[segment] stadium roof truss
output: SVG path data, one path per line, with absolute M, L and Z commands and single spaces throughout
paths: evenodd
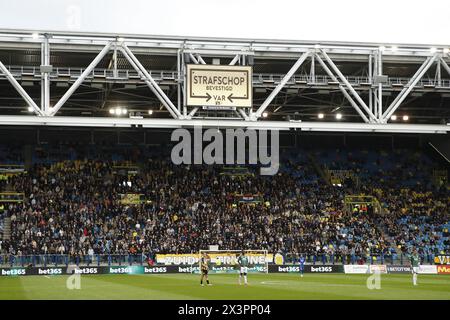
M 302 130 L 335 131 L 446 133 L 450 130 L 450 65 L 449 46 L 412 45 L 365 43 L 316 42 L 209 38 L 196 38 L 51 32 L 37 32 L 18 30 L 0 30 L 0 125 L 100 126 L 121 127 L 139 126 L 146 127 L 188 127 L 200 125 L 206 127 L 241 127 L 283 129 L 298 128 Z M 203 64 L 253 65 L 253 107 L 213 110 L 203 107 L 190 107 L 185 104 L 186 63 Z M 129 111 L 125 118 L 112 115 L 107 108 L 125 104 Z M 394 120 L 399 111 L 404 113 L 403 122 Z M 148 109 L 154 110 L 157 115 L 149 116 Z M 337 110 L 343 118 L 336 119 Z

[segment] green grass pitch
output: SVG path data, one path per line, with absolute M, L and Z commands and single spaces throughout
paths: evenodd
M 381 275 L 381 289 L 369 290 L 366 285 L 367 275 L 329 274 L 307 274 L 302 278 L 297 274 L 249 274 L 249 286 L 238 286 L 238 276 L 230 274 L 214 274 L 209 276 L 213 286 L 200 287 L 198 275 L 175 274 L 157 275 L 87 275 L 81 276 L 81 290 L 67 290 L 66 285 L 67 276 L 44 276 L 0 277 L 0 299 L 178 299 L 182 300 L 201 299 L 329 299 L 437 299 L 450 300 L 450 276 L 436 275 L 419 275 L 419 286 L 413 287 L 410 274 L 393 274 Z

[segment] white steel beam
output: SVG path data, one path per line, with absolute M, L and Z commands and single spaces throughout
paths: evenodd
M 252 114 L 251 119 L 255 121 L 259 118 L 275 97 L 292 77 L 298 69 L 308 57 L 310 55 L 310 51 L 306 51 L 308 52 L 303 53 L 280 82 L 266 99 L 257 110 L 256 112 Z
M 199 108 L 197 107 L 196 107 L 192 109 L 188 115 L 188 118 L 192 118 L 192 116 L 194 116 L 196 112 L 197 112 Z
M 180 99 L 180 107 L 181 105 L 183 111 L 182 112 L 183 117 L 187 117 L 188 113 L 187 110 L 186 100 L 187 100 L 185 93 L 186 81 L 186 69 L 185 54 L 184 54 L 182 49 L 179 50 L 180 60 L 180 64 L 178 68 L 179 75 L 180 87 L 182 90 L 181 94 L 179 91 Z M 181 100 L 181 96 L 182 94 L 182 98 Z
M 381 122 L 382 122 L 383 102 L 383 85 L 384 84 L 380 83 L 378 84 L 378 88 L 377 92 L 378 96 L 377 102 L 378 101 L 377 105 L 378 109 L 376 115 L 377 113 L 377 119 Z M 378 50 L 377 64 L 377 68 L 378 76 L 382 76 L 383 64 L 383 52 L 382 50 Z
M 136 64 L 132 58 L 128 56 L 129 55 L 125 52 L 124 52 L 122 48 L 119 48 L 119 49 L 127 60 L 128 60 L 131 65 L 138 73 L 141 78 L 160 101 L 171 115 L 174 118 L 179 118 L 178 112 L 174 111 L 170 105 L 162 98 L 161 98 L 159 93 L 156 89 L 151 81 L 144 74 Z M 153 80 L 153 78 L 149 77 Z
M 41 72 L 41 110 L 46 114 L 48 113 L 50 106 L 50 78 L 48 72 Z M 41 64 L 46 66 L 50 65 L 50 49 L 48 36 L 45 36 L 42 43 L 41 58 Z
M 310 76 L 311 82 L 315 82 L 316 81 L 315 76 L 315 54 L 311 56 L 311 61 L 310 72 Z
M 252 51 L 244 50 L 231 50 L 227 49 L 227 50 L 223 49 L 223 45 L 221 48 L 209 49 L 196 48 L 196 49 L 185 48 L 183 53 L 196 53 L 200 54 L 204 56 L 211 56 L 215 57 L 220 56 L 232 56 L 239 55 L 252 56 L 256 54 Z M 248 47 L 246 44 L 243 49 L 247 49 Z
M 190 58 L 192 59 L 195 64 L 201 64 L 205 65 L 206 63 L 203 59 L 200 54 L 197 53 L 196 56 L 198 57 L 193 57 L 195 56 L 191 53 L 189 53 Z M 199 109 L 198 107 L 194 107 L 189 113 L 187 118 L 192 118 Z
M 145 68 L 138 60 L 131 51 L 125 44 L 121 44 L 123 45 L 119 48 L 126 58 L 139 74 L 143 75 L 144 80 L 150 88 L 171 114 L 175 118 L 181 118 L 183 117 L 177 108 L 162 90 Z
M 443 58 L 441 56 L 440 60 L 441 62 L 441 66 L 445 67 L 444 68 L 448 73 L 450 76 L 450 68 L 449 66 Z
M 326 52 L 322 49 L 320 49 L 320 51 L 325 58 L 326 60 L 341 80 L 346 86 L 350 92 L 359 103 L 359 104 L 366 112 L 369 116 L 369 118 L 373 121 L 377 121 L 376 117 L 374 115 L 363 100 L 362 99 L 346 78 L 330 58 Z
M 366 115 L 365 115 L 357 104 L 338 80 L 325 63 L 321 58 L 319 55 L 315 54 L 317 60 L 322 67 L 331 78 L 333 81 L 339 83 L 338 87 L 343 94 L 357 112 L 366 123 L 370 122 Z
M 391 103 L 391 104 L 386 111 L 386 113 L 391 110 L 389 109 L 394 105 L 402 98 L 404 93 L 411 85 L 415 80 L 420 80 L 420 78 L 416 77 L 424 70 L 425 70 L 426 65 L 428 64 L 431 58 L 432 57 L 428 57 L 421 65 L 414 75 L 410 78 L 408 82 L 402 90 L 394 99 Z M 384 114 L 383 113 L 382 118 L 384 118 Z
M 45 114 L 42 111 L 28 94 L 17 81 L 14 77 L 4 65 L 0 60 L 0 71 L 3 72 L 8 80 L 18 92 L 22 97 L 28 105 L 28 106 L 32 108 L 35 113 L 41 116 Z
M 235 56 L 229 64 L 230 65 L 235 65 L 238 61 L 240 57 L 240 55 L 239 54 L 235 55 Z
M 249 121 L 250 119 L 248 115 L 246 113 L 242 108 L 238 108 L 237 110 L 240 115 L 241 115 L 244 120 Z
M 191 53 L 189 53 L 189 56 L 192 61 L 196 64 L 199 64 L 199 62 L 195 56 Z
M 205 65 L 206 63 L 203 59 L 200 54 L 197 54 L 197 58 L 200 64 L 201 64 Z
M 369 55 L 368 64 L 368 76 L 370 80 L 368 81 L 372 82 L 373 76 L 373 54 Z M 373 90 L 371 86 L 369 89 L 369 108 L 372 113 L 376 116 L 376 115 L 373 111 Z
M 134 49 L 142 48 L 145 50 L 152 48 L 177 49 L 182 49 L 186 43 L 193 50 L 208 50 L 215 51 L 220 49 L 225 52 L 247 50 L 253 48 L 259 52 L 281 52 L 292 53 L 298 56 L 298 53 L 307 51 L 314 46 L 315 42 L 309 41 L 262 39 L 226 38 L 210 37 L 188 37 L 143 35 L 129 34 L 120 34 Z M 67 46 L 77 46 L 81 47 L 104 46 L 107 42 L 117 40 L 118 34 L 106 33 L 66 32 L 34 30 L 20 30 L 4 29 L 0 31 L 0 45 L 12 43 L 37 46 L 40 42 L 31 37 L 32 33 L 37 32 L 41 34 L 47 33 L 52 35 L 51 43 L 56 45 Z M 327 49 L 329 53 L 347 54 L 356 55 L 367 55 L 381 46 L 397 46 L 399 51 L 388 53 L 389 56 L 400 60 L 405 58 L 405 56 L 418 57 L 428 56 L 430 47 L 442 48 L 447 46 L 440 44 L 416 44 L 351 42 L 329 42 L 321 42 L 321 46 Z
M 247 121 L 250 120 L 250 117 L 248 116 L 243 108 L 237 108 L 238 114 L 239 115 L 245 120 Z M 229 65 L 235 65 L 239 60 L 241 56 L 240 54 L 238 54 L 230 61 Z M 251 115 L 252 111 L 252 108 L 249 108 L 249 112 Z M 242 57 L 244 58 L 245 56 L 244 54 Z
M 441 59 L 438 59 L 436 62 L 436 67 L 435 82 L 437 79 L 437 85 L 439 88 L 442 84 L 441 69 Z
M 245 128 L 275 130 L 301 129 L 303 131 L 321 131 L 352 132 L 380 132 L 403 133 L 446 133 L 450 132 L 450 125 L 418 124 L 388 124 L 372 123 L 320 122 L 278 121 L 257 121 L 227 120 L 171 119 L 139 118 L 97 117 L 86 117 L 44 116 L 40 117 L 32 116 L 2 116 L 0 119 L 0 125 L 58 126 L 89 127 L 124 127 L 141 126 L 145 128 L 172 128 L 201 126 L 207 128 Z
M 437 57 L 436 54 L 432 56 L 427 58 L 426 60 L 417 71 L 407 84 L 390 105 L 387 110 L 383 113 L 382 118 L 382 122 L 386 122 L 397 109 L 400 105 L 406 98 L 413 89 L 417 83 L 431 66 L 435 61 Z
M 112 46 L 112 42 L 109 42 L 100 52 L 79 77 L 66 92 L 55 105 L 52 110 L 47 113 L 49 115 L 55 115 L 59 110 L 86 78 L 109 51 Z
M 178 111 L 181 115 L 182 110 L 181 109 L 182 104 L 183 86 L 182 82 L 180 81 L 181 65 L 182 62 L 181 57 L 181 50 L 178 50 L 177 53 L 177 76 L 178 74 L 176 81 L 177 79 L 177 105 Z

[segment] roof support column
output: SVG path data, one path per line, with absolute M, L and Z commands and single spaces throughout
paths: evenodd
M 383 104 L 382 96 L 383 89 L 383 85 L 380 81 L 378 84 L 377 96 L 378 94 L 377 114 L 377 118 L 379 122 L 382 122 Z M 383 72 L 383 64 L 382 55 L 383 51 L 379 49 L 378 53 L 377 62 L 377 72 L 379 77 L 381 77 Z
M 50 110 L 50 78 L 49 71 L 42 68 L 43 66 L 48 67 L 50 66 L 50 48 L 48 35 L 45 35 L 41 47 L 41 105 L 41 110 L 43 110 L 44 114 L 48 114 Z

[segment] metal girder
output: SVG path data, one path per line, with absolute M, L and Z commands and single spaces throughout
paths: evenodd
M 369 55 L 368 66 L 368 75 L 369 79 L 373 79 L 373 54 Z M 374 102 L 373 95 L 373 89 L 371 88 L 369 88 L 369 108 L 372 113 L 373 113 Z
M 435 77 L 435 81 L 437 81 L 437 85 L 440 87 L 442 83 L 441 70 L 441 59 L 438 59 L 436 62 L 436 68 Z
M 196 57 L 192 54 L 194 53 L 189 53 L 189 55 L 192 61 L 196 64 L 206 64 L 206 63 L 203 59 L 200 54 L 198 54 L 197 52 Z M 198 107 L 194 107 L 189 113 L 187 117 L 188 118 L 192 118 L 199 109 Z
M 126 58 L 135 69 L 144 79 L 146 83 L 152 91 L 171 114 L 175 118 L 183 118 L 182 114 L 178 110 L 171 101 L 154 80 L 148 72 L 142 65 L 127 46 L 123 44 L 118 48 Z
M 397 130 L 425 132 L 443 132 L 442 127 L 425 127 L 421 125 L 408 124 L 393 127 L 386 123 L 390 116 L 400 105 L 415 86 L 425 86 L 419 90 L 445 92 L 450 88 L 448 79 L 443 79 L 437 74 L 438 80 L 420 80 L 438 55 L 441 66 L 450 74 L 450 68 L 443 58 L 449 46 L 437 46 L 430 52 L 431 45 L 326 42 L 239 39 L 130 35 L 102 34 L 98 33 L 41 32 L 37 40 L 31 37 L 32 31 L 16 30 L 0 30 L 0 49 L 6 48 L 20 50 L 31 48 L 37 51 L 42 50 L 41 65 L 49 65 L 49 45 L 52 49 L 52 53 L 73 51 L 86 53 L 103 51 L 111 43 L 117 46 L 140 76 L 140 80 L 134 71 L 130 78 L 135 83 L 145 83 L 169 112 L 174 119 L 186 121 L 191 119 L 200 108 L 193 108 L 189 114 L 186 105 L 182 100 L 184 80 L 185 52 L 194 62 L 204 64 L 206 57 L 231 57 L 231 65 L 240 61 L 245 64 L 246 57 L 251 56 L 259 59 L 298 60 L 287 74 L 275 76 L 261 74 L 259 79 L 254 79 L 255 87 L 276 88 L 256 111 L 239 108 L 232 113 L 242 118 L 240 126 L 248 126 L 252 123 L 259 123 L 260 128 L 271 128 L 277 123 L 270 121 L 257 121 L 282 88 L 324 88 L 324 86 L 334 89 L 336 84 L 365 123 L 345 123 L 319 122 L 317 127 L 313 123 L 291 124 L 287 126 L 304 130 L 341 131 L 361 131 L 391 132 L 386 130 Z M 94 74 L 95 59 L 88 68 L 73 74 L 76 78 L 75 82 L 51 110 L 49 103 L 50 81 L 60 81 L 54 75 L 36 72 L 32 75 L 26 70 L 21 74 L 0 65 L 5 77 L 9 80 L 35 113 L 41 116 L 54 116 L 83 81 L 94 75 L 93 83 L 101 77 L 104 81 L 123 82 L 125 78 L 117 79 L 124 70 L 115 71 L 115 75 Z M 398 62 L 403 64 L 422 63 L 425 57 L 430 57 L 432 51 L 436 53 L 427 64 L 423 64 L 412 79 L 390 78 L 387 86 L 371 84 L 371 80 L 356 80 L 351 76 L 346 78 L 336 65 L 338 61 L 349 61 L 357 63 L 369 63 L 369 69 L 373 58 L 374 66 L 368 79 L 372 79 L 372 75 L 382 75 L 382 63 L 391 62 Z M 178 102 L 175 106 L 158 84 L 158 77 L 146 70 L 136 57 L 137 53 L 177 56 L 177 73 L 171 76 L 163 76 L 161 71 L 161 81 L 178 87 Z M 80 123 L 75 119 L 71 121 L 62 116 L 49 125 L 63 121 L 63 125 L 81 125 L 86 122 L 102 125 L 133 125 L 129 119 L 80 118 Z M 21 77 L 41 81 L 41 109 L 35 103 L 19 84 Z M 383 115 L 382 108 L 383 90 L 393 90 L 407 84 Z M 307 57 L 312 55 L 312 66 L 308 76 L 295 74 Z M 315 74 L 314 68 L 318 61 L 330 77 Z M 222 127 L 226 117 L 219 118 L 219 114 L 215 114 L 215 127 Z M 359 95 L 361 90 L 370 92 L 369 105 Z M 156 122 L 145 122 L 145 126 L 164 125 L 164 119 L 156 119 Z M 395 52 L 392 50 L 382 51 L 381 46 L 387 47 L 392 45 L 399 47 Z M 317 80 L 312 85 L 306 81 L 311 77 Z M 183 126 L 190 126 L 195 124 L 183 122 Z M 358 81 L 365 83 L 357 88 Z M 118 36 L 124 39 L 118 43 Z M 212 117 L 209 112 L 205 118 Z M 433 87 L 438 82 L 441 86 Z
M 182 69 L 182 63 L 181 50 L 178 50 L 177 53 L 177 75 L 176 79 L 177 85 L 177 103 L 178 111 L 181 115 L 182 110 L 181 109 L 183 103 L 182 102 L 183 83 L 184 82 L 181 78 L 180 76 L 180 72 Z
M 377 105 L 377 110 L 376 115 L 377 113 L 377 117 L 380 121 L 382 119 L 383 103 L 382 97 L 383 95 L 383 84 L 379 82 L 378 86 L 377 93 L 378 94 L 376 107 Z M 383 64 L 383 54 L 382 50 L 378 50 L 377 55 L 377 72 L 378 76 L 382 76 Z
M 238 113 L 244 120 L 249 121 L 250 119 L 250 118 L 247 114 L 243 108 L 237 108 Z M 230 61 L 229 65 L 235 65 L 239 60 L 241 56 L 241 54 L 236 54 L 234 58 Z M 252 108 L 249 108 L 249 112 L 251 115 L 252 111 Z
M 128 48 L 123 44 L 118 44 L 115 42 L 110 42 L 102 50 L 74 83 L 55 105 L 51 112 L 47 113 L 49 115 L 55 115 L 62 106 L 85 79 L 92 71 L 93 69 L 101 60 L 105 56 L 107 52 L 111 50 L 113 43 L 116 50 L 118 47 L 136 71 L 142 76 L 149 87 L 168 110 L 174 118 L 182 118 L 181 114 L 153 79 L 147 71 Z
M 184 48 L 182 52 L 187 53 L 199 54 L 203 56 L 224 57 L 236 55 L 254 56 L 256 54 L 252 51 L 244 50 L 226 50 L 221 48 L 209 49 L 204 49 L 200 48 L 194 49 Z
M 323 49 L 320 49 L 320 51 L 325 58 L 326 60 L 341 80 L 346 86 L 350 92 L 359 103 L 359 106 L 363 108 L 369 116 L 370 120 L 374 121 L 378 121 L 377 120 L 373 113 L 355 90 L 348 81 L 342 73 L 337 67 L 327 54 Z
M 249 108 L 248 112 L 250 115 L 250 116 L 248 115 L 247 114 L 243 108 L 238 108 L 237 111 L 240 116 L 246 121 L 250 121 L 250 117 L 252 114 L 253 111 L 252 108 Z M 233 66 L 238 62 L 241 56 L 244 58 L 245 54 L 244 55 L 240 54 L 237 54 L 230 62 L 228 65 Z
M 87 48 L 91 51 L 97 51 L 99 46 L 105 46 L 107 42 L 114 41 L 120 36 L 125 39 L 134 49 L 146 52 L 150 50 L 158 50 L 162 48 L 166 50 L 175 50 L 186 48 L 194 50 L 231 51 L 254 51 L 256 55 L 263 53 L 287 53 L 291 58 L 314 47 L 317 42 L 311 41 L 287 40 L 263 39 L 226 38 L 200 37 L 163 36 L 101 33 L 67 32 L 32 30 L 23 30 L 1 29 L 0 34 L 0 47 L 4 44 L 19 44 L 26 48 L 40 47 L 40 40 L 32 38 L 32 34 L 36 32 L 42 34 L 47 33 L 52 35 L 51 44 L 55 44 L 55 48 L 72 46 L 70 48 Z M 391 57 L 400 60 L 405 59 L 405 56 L 416 57 L 429 56 L 430 47 L 443 48 L 449 45 L 435 44 L 423 45 L 419 44 L 383 43 L 343 42 L 333 41 L 319 42 L 323 48 L 327 48 L 329 54 L 369 55 L 382 46 L 398 46 L 398 51 L 386 53 Z
M 332 79 L 334 81 L 340 84 L 338 86 L 340 90 L 348 101 L 349 101 L 352 106 L 366 123 L 370 122 L 366 115 L 364 114 L 360 108 L 346 90 L 331 71 L 325 63 L 321 58 L 321 57 L 316 54 L 316 57 L 322 67 Z
M 189 56 L 192 61 L 196 64 L 199 64 L 199 62 L 195 56 L 191 53 L 189 53 Z
M 116 73 L 114 69 L 104 68 L 94 68 L 92 72 L 88 77 L 90 81 L 100 83 L 109 83 L 117 81 L 121 83 L 139 84 L 145 82 L 137 77 L 138 73 L 133 69 L 118 69 Z M 300 74 L 296 73 L 284 87 L 303 88 L 326 89 L 334 88 L 331 77 L 324 74 L 316 74 L 312 76 L 310 74 Z M 425 86 L 434 86 L 432 91 L 446 92 L 450 92 L 450 77 L 445 78 L 441 76 L 440 83 L 434 78 L 421 78 L 414 89 L 415 91 L 430 91 Z M 68 79 L 78 78 L 85 68 L 63 67 L 53 67 L 50 77 L 50 82 L 68 82 Z M 18 81 L 25 77 L 35 80 L 41 80 L 40 66 L 18 66 L 4 65 Z M 147 70 L 157 83 L 164 81 L 168 85 L 178 85 L 182 77 L 182 73 L 174 70 Z M 275 87 L 278 82 L 284 77 L 284 74 L 274 73 L 253 73 L 253 87 Z M 362 91 L 366 91 L 370 89 L 367 85 L 373 77 L 369 76 L 345 76 L 349 82 L 357 92 Z M 399 91 L 397 85 L 406 85 L 410 79 L 409 77 L 388 77 L 388 83 L 384 84 L 383 91 Z M 6 78 L 1 72 L 0 79 Z M 271 84 L 265 81 L 272 80 Z
M 450 68 L 449 66 L 443 58 L 441 56 L 440 60 L 441 62 L 441 66 L 445 67 L 444 68 L 448 73 L 450 76 Z
M 201 52 L 206 51 L 210 55 L 214 54 L 219 57 L 233 55 L 241 52 L 246 55 L 252 55 L 257 58 L 272 59 L 281 59 L 290 60 L 298 58 L 299 54 L 305 52 L 314 48 L 314 42 L 309 45 L 301 48 L 286 47 L 274 50 L 269 46 L 253 47 L 249 45 L 228 49 L 220 49 L 227 45 L 215 46 L 215 49 L 201 50 L 201 46 L 197 49 L 191 50 Z M 53 37 L 50 43 L 52 46 L 52 52 L 72 52 L 95 53 L 102 49 L 107 41 L 98 41 L 94 40 L 84 41 L 79 44 L 73 44 L 68 40 L 62 40 L 56 41 Z M 353 62 L 365 62 L 368 55 L 372 54 L 378 50 L 376 46 L 363 50 L 359 50 L 355 47 L 349 46 L 344 49 L 330 48 L 323 44 L 322 47 L 327 48 L 329 56 L 336 62 L 348 61 Z M 176 55 L 177 51 L 184 48 L 183 43 L 171 46 L 157 44 L 153 45 L 141 44 L 127 39 L 130 48 L 137 54 Z M 429 51 L 423 50 L 419 52 L 413 51 L 402 51 L 396 54 L 385 54 L 385 61 L 391 63 L 414 64 L 422 62 L 424 57 L 429 56 Z M 41 43 L 36 40 L 31 40 L 23 42 L 9 42 L 0 36 L 0 49 L 25 50 L 40 50 Z M 245 50 L 255 50 L 250 54 Z M 116 38 L 111 38 L 112 42 Z
M 237 53 L 235 56 L 229 64 L 230 65 L 235 65 L 238 61 L 240 57 L 239 53 L 238 55 Z
M 436 54 L 426 59 L 426 60 L 421 66 L 410 80 L 409 82 L 397 96 L 392 102 L 386 111 L 382 114 L 381 118 L 382 122 L 386 122 L 397 109 L 404 100 L 413 89 L 416 84 L 423 76 L 426 72 L 436 60 L 439 55 Z
M 33 111 L 39 115 L 44 115 L 43 111 L 39 108 L 33 100 L 17 81 L 0 60 L 0 70 L 4 73 L 8 80 L 18 92 L 26 102 L 33 110 Z
M 250 118 L 247 114 L 243 108 L 237 108 L 237 111 L 238 113 L 244 120 L 249 121 L 250 119 Z M 229 65 L 235 65 L 239 60 L 241 56 L 241 54 L 236 54 L 234 58 L 230 61 Z M 252 108 L 249 108 L 249 112 L 251 115 L 252 111 Z
M 325 122 L 274 121 L 256 121 L 228 120 L 224 119 L 216 120 L 176 119 L 163 119 L 145 118 L 141 119 L 131 118 L 101 117 L 66 117 L 62 116 L 54 117 L 42 116 L 44 117 L 28 116 L 2 116 L 0 119 L 0 125 L 58 126 L 87 127 L 124 127 L 141 126 L 144 128 L 168 128 L 193 127 L 200 126 L 206 128 L 247 128 L 256 129 L 279 130 L 299 129 L 303 131 L 368 132 L 405 133 L 440 133 L 444 134 L 450 132 L 450 125 L 401 124 L 393 124 L 353 123 L 337 122 L 333 123 Z
M 295 73 L 298 69 L 308 57 L 310 55 L 310 51 L 306 51 L 308 52 L 303 53 L 298 59 L 281 81 L 261 105 L 257 110 L 256 112 L 251 114 L 250 119 L 254 121 L 261 117 L 262 114 L 276 96 L 286 84 Z
M 250 118 L 242 108 L 238 108 L 237 110 L 240 115 L 241 115 L 244 120 L 249 121 L 250 119 Z
M 199 63 L 205 65 L 206 63 L 203 59 L 200 54 L 197 54 L 197 58 Z
M 48 112 L 47 115 L 55 115 L 64 104 L 81 84 L 85 79 L 92 71 L 95 67 L 103 58 L 110 50 L 113 44 L 112 42 L 109 42 L 100 52 L 84 71 L 81 75 L 72 85 L 54 106 L 51 111 Z
M 187 119 L 188 118 L 192 118 L 198 110 L 200 108 L 196 107 L 192 109 L 188 115 Z
M 41 72 L 41 110 L 43 110 L 44 114 L 47 114 L 50 108 L 50 79 L 49 72 Z M 50 52 L 49 39 L 46 35 L 42 43 L 41 58 L 41 66 L 50 66 Z

